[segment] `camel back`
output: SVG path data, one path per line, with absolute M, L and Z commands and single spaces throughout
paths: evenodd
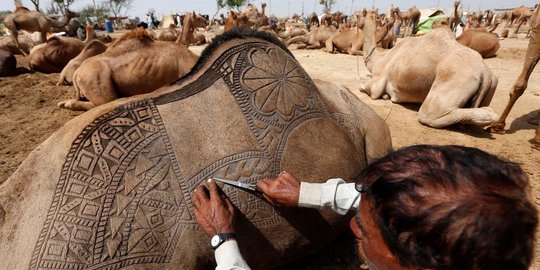
M 284 170 L 294 174 L 303 181 L 320 182 L 336 177 L 352 180 L 367 164 L 362 135 L 349 132 L 363 117 L 335 113 L 335 103 L 326 103 L 314 83 L 283 44 L 266 34 L 247 32 L 233 32 L 219 38 L 208 47 L 191 73 L 168 88 L 175 91 L 163 91 L 130 101 L 104 105 L 86 113 L 68 123 L 31 155 L 8 182 L 22 181 L 25 177 L 32 178 L 27 190 L 40 183 L 36 195 L 22 205 L 25 223 L 9 233 L 0 231 L 0 241 L 10 235 L 13 242 L 0 243 L 0 251 L 4 252 L 9 244 L 29 269 L 117 269 L 125 267 L 138 267 L 165 269 L 208 269 L 215 263 L 208 238 L 193 220 L 191 192 L 208 178 L 219 177 L 251 183 L 266 177 L 274 177 Z M 328 242 L 346 227 L 348 219 L 328 211 L 308 209 L 278 209 L 249 193 L 226 186 L 222 189 L 237 207 L 239 244 L 248 262 L 255 268 L 270 268 L 299 257 Z M 350 93 L 341 92 L 353 110 L 360 108 Z M 22 213 L 3 201 L 8 222 L 11 212 Z M 65 139 L 69 130 L 78 129 L 72 138 Z M 20 263 L 4 257 L 8 266 Z M 37 168 L 45 168 L 49 170 L 46 174 Z M 26 251 L 24 247 L 32 247 L 32 252 Z M 8 194 L 5 187 L 0 194 Z M 3 256 L 11 257 L 7 250 Z

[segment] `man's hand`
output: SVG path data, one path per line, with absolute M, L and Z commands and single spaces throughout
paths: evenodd
M 282 172 L 277 178 L 273 179 L 264 179 L 258 182 L 257 186 L 264 194 L 264 198 L 268 201 L 274 205 L 281 206 L 298 206 L 299 201 L 300 183 L 292 174 L 286 172 Z
M 201 185 L 195 189 L 192 195 L 192 198 L 194 206 L 194 214 L 197 222 L 209 237 L 219 233 L 234 233 L 234 219 L 235 213 L 233 204 L 227 196 L 218 194 L 218 187 L 214 180 L 208 180 L 208 189 L 203 185 Z

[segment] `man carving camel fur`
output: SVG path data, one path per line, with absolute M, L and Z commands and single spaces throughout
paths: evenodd
M 388 127 L 380 117 L 346 88 L 323 81 L 312 81 L 287 48 L 271 34 L 233 31 L 217 38 L 207 47 L 190 73 L 175 83 L 148 94 L 117 100 L 94 108 L 70 121 L 34 150 L 9 179 L 0 188 L 0 259 L 4 269 L 210 269 L 215 266 L 214 253 L 207 243 L 207 237 L 195 221 L 190 193 L 208 178 L 217 177 L 251 183 L 264 178 L 275 177 L 283 170 L 313 182 L 324 182 L 332 176 L 351 181 L 372 161 L 387 154 L 392 149 Z M 225 192 L 237 207 L 238 229 L 243 234 L 238 240 L 246 255 L 245 259 L 255 269 L 269 269 L 298 258 L 326 244 L 347 227 L 348 219 L 331 211 L 276 209 L 257 196 L 225 186 Z
M 482 57 L 475 51 L 460 44 L 456 41 L 450 29 L 444 25 L 435 28 L 428 34 L 422 37 L 405 39 L 389 51 L 381 51 L 376 49 L 375 44 L 376 14 L 372 11 L 363 11 L 367 13 L 364 25 L 364 55 L 367 68 L 373 73 L 372 81 L 362 91 L 374 99 L 378 99 L 385 94 L 389 95 L 392 102 L 399 103 L 418 103 L 422 104 L 418 113 L 419 122 L 430 127 L 441 128 L 459 123 L 487 126 L 497 119 L 496 113 L 488 106 L 494 94 L 498 80 L 483 61 Z

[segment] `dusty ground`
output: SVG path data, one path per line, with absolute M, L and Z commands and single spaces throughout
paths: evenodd
M 455 144 L 476 147 L 520 164 L 529 176 L 532 184 L 532 195 L 537 205 L 540 205 L 540 151 L 531 149 L 529 141 L 534 135 L 535 127 L 527 123 L 528 119 L 540 112 L 540 69 L 534 72 L 529 83 L 529 88 L 517 103 L 507 121 L 507 135 L 493 135 L 481 129 L 471 127 L 442 129 L 438 130 L 420 125 L 416 119 L 417 107 L 394 104 L 386 100 L 372 100 L 357 90 L 360 84 L 368 81 L 368 72 L 363 66 L 362 58 L 340 54 L 330 54 L 320 51 L 293 50 L 294 55 L 312 77 L 344 84 L 375 110 L 389 124 L 395 148 L 416 144 Z M 34 148 L 67 121 L 80 114 L 56 108 L 56 102 L 73 97 L 74 92 L 71 87 L 55 85 L 59 74 L 24 73 L 17 76 L 0 79 L 0 183 L 5 181 L 30 152 Z M 507 101 L 509 92 L 522 67 L 527 40 L 503 40 L 497 57 L 486 60 L 487 64 L 499 78 L 499 85 L 491 107 L 498 112 L 502 111 Z M 351 242 L 339 241 L 319 253 L 287 267 L 293 269 L 334 269 L 340 264 L 340 269 L 357 268 L 344 266 L 355 260 Z M 535 264 L 532 269 L 540 269 L 540 248 L 539 246 Z M 18 57 L 19 64 L 22 68 L 27 65 L 23 58 Z M 193 51 L 200 53 L 202 47 L 192 47 Z M 350 235 L 343 235 L 341 239 L 350 239 Z M 339 252 L 347 252 L 346 257 Z M 327 255 L 320 256 L 321 252 Z

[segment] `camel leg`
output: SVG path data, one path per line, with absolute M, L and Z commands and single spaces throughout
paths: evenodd
M 473 72 L 468 73 L 465 70 L 465 74 L 470 74 L 469 76 L 465 75 L 458 75 L 448 78 L 436 78 L 418 113 L 418 121 L 425 125 L 436 128 L 441 128 L 459 123 L 468 124 L 472 124 L 480 126 L 487 126 L 497 119 L 497 115 L 494 110 L 488 107 L 472 108 L 462 108 L 469 102 L 471 98 L 478 94 L 478 83 L 474 81 L 474 76 Z M 490 85 L 488 89 L 486 91 L 491 91 L 494 85 Z M 485 97 L 489 99 L 490 92 L 486 92 Z M 461 89 L 456 89 L 457 86 L 461 86 Z
M 325 44 L 326 52 L 330 53 L 334 53 L 334 50 L 333 37 L 330 37 L 326 42 Z
M 540 122 L 539 125 L 537 127 L 536 131 L 536 135 L 532 142 L 532 145 L 534 149 L 540 150 Z
M 517 80 L 514 85 L 511 93 L 510 94 L 510 98 L 503 112 L 500 117 L 496 122 L 492 124 L 491 131 L 495 133 L 504 133 L 505 121 L 515 103 L 518 99 L 524 92 L 527 87 L 527 84 L 530 76 L 536 65 L 540 59 L 540 44 L 536 45 L 532 37 L 527 50 L 527 51 L 523 68 Z M 532 36 L 536 37 L 540 27 L 536 26 L 533 30 Z
M 297 47 L 297 49 L 306 49 L 307 45 L 305 44 L 299 44 Z
M 372 81 L 368 83 L 367 87 L 363 88 L 360 89 L 361 92 L 365 93 L 375 100 L 381 98 L 381 97 L 385 92 L 386 88 L 387 80 L 386 76 L 375 76 L 374 74 Z
M 75 111 L 87 111 L 95 107 L 96 106 L 92 103 L 88 101 L 82 101 L 75 99 L 71 99 L 63 101 L 62 101 L 57 104 L 58 107 Z

